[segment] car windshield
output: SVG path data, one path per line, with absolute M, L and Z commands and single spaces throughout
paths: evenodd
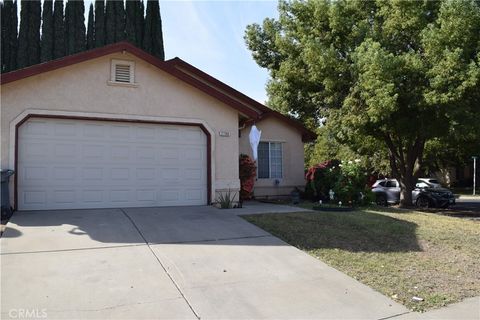
M 438 180 L 434 179 L 429 179 L 428 182 L 431 183 L 438 184 L 439 183 Z
M 419 188 L 426 188 L 433 187 L 430 184 L 424 181 L 419 181 L 416 183 L 416 187 Z

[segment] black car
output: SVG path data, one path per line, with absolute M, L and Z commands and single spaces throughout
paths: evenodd
M 445 188 L 441 187 L 435 187 L 424 181 L 420 181 L 416 184 L 416 188 L 412 192 L 412 197 L 414 200 L 417 207 L 424 208 L 428 208 L 432 207 L 441 208 L 446 208 L 450 206 L 455 204 L 455 197 L 453 193 L 449 190 Z

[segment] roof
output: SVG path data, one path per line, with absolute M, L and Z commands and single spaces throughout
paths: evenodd
M 5 84 L 43 73 L 104 56 L 110 54 L 124 51 L 128 52 L 192 86 L 221 101 L 227 105 L 235 109 L 248 119 L 247 122 L 258 122 L 267 117 L 274 117 L 283 122 L 295 128 L 301 132 L 303 141 L 311 141 L 316 138 L 316 134 L 312 131 L 303 126 L 300 122 L 277 112 L 256 101 L 177 57 L 166 61 L 157 58 L 127 42 L 119 42 L 113 44 L 53 60 L 10 72 L 1 74 L 0 80 L 0 84 Z

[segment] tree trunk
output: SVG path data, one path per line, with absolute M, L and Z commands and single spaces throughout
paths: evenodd
M 414 187 L 414 178 L 412 173 L 408 175 L 403 177 L 400 177 L 399 182 L 401 187 L 400 200 L 400 207 L 405 208 L 411 207 L 413 205 L 412 200 L 412 191 Z
M 423 137 L 418 137 L 413 141 L 408 141 L 404 144 L 398 139 L 394 142 L 391 136 L 387 134 L 385 137 L 385 141 L 389 150 L 389 156 L 393 177 L 397 179 L 401 187 L 400 196 L 400 207 L 405 208 L 412 207 L 412 191 L 414 188 L 416 181 L 420 174 L 421 170 L 425 140 Z

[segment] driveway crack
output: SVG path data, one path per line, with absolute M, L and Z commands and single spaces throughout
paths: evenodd
M 149 243 L 138 227 L 134 221 L 128 214 L 124 209 L 120 208 L 120 210 L 132 224 L 142 238 L 145 243 L 162 268 L 166 274 L 170 279 L 184 300 L 186 302 L 190 309 L 197 319 L 201 319 L 197 312 L 196 312 L 184 293 L 176 282 L 173 277 L 168 271 L 160 259 L 155 253 L 151 247 Z

